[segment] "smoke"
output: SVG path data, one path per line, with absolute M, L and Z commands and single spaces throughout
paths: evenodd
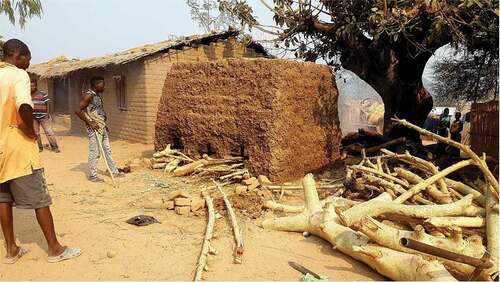
M 360 128 L 375 130 L 382 134 L 383 127 L 384 107 L 381 98 L 373 88 L 350 71 L 344 70 L 335 72 L 337 86 L 339 93 L 338 107 L 339 111 L 339 118 L 343 136 L 351 132 L 355 132 Z

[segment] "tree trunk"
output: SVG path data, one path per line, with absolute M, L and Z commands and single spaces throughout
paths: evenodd
M 384 133 L 392 138 L 401 137 L 407 137 L 408 139 L 420 142 L 419 134 L 413 130 L 401 127 L 392 130 L 392 124 L 390 119 L 395 116 L 409 121 L 422 127 L 425 119 L 432 108 L 426 110 L 422 110 L 417 102 L 417 94 L 421 91 L 425 91 L 422 81 L 422 77 L 426 64 L 433 53 L 423 51 L 416 56 L 409 56 L 405 48 L 395 49 L 393 46 L 372 44 L 368 46 L 361 45 L 355 50 L 347 50 L 342 54 L 341 61 L 344 68 L 353 72 L 370 85 L 381 96 L 385 106 L 384 125 Z

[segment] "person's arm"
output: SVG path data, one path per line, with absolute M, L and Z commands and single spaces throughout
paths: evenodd
M 32 139 L 36 139 L 37 136 L 36 136 L 33 125 L 33 110 L 31 106 L 27 104 L 22 104 L 19 108 L 19 113 L 23 123 L 18 126 L 19 129 L 28 137 Z
M 91 128 L 95 130 L 99 130 L 99 125 L 94 121 L 90 119 L 88 115 L 84 111 L 91 101 L 92 97 L 91 95 L 87 94 L 80 101 L 78 109 L 75 112 L 75 114 Z
M 33 104 L 32 99 L 30 94 L 31 90 L 30 81 L 29 75 L 24 71 L 20 75 L 14 86 L 16 107 L 21 118 L 22 123 L 17 126 L 27 137 L 32 139 L 36 139 L 36 136 L 33 125 Z

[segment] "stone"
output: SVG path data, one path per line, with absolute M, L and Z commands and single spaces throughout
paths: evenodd
M 113 259 L 116 255 L 116 252 L 112 251 L 107 251 L 106 256 L 111 259 L 112 257 Z
M 260 184 L 260 185 L 264 186 L 265 185 L 269 185 L 273 183 L 268 179 L 268 177 L 264 175 L 260 175 L 258 176 L 258 180 Z
M 165 208 L 169 210 L 173 210 L 175 207 L 174 201 L 172 200 L 168 201 L 166 201 L 165 204 Z
M 192 212 L 197 211 L 205 207 L 205 200 L 201 198 L 192 198 L 191 201 L 191 210 Z
M 190 206 L 191 204 L 191 199 L 189 198 L 175 198 L 174 200 L 175 206 Z
M 158 209 L 162 208 L 164 204 L 162 200 L 160 199 L 156 199 L 152 201 L 144 204 L 144 208 L 147 209 Z
M 235 193 L 239 195 L 246 193 L 248 191 L 247 186 L 241 185 L 239 185 L 235 187 Z
M 258 190 L 254 190 L 255 194 L 259 196 L 260 197 L 266 198 L 265 197 L 265 192 L 262 190 L 256 189 Z
M 247 187 L 248 191 L 250 191 L 250 192 L 254 190 L 260 186 L 260 185 L 259 181 L 255 178 L 252 179 L 254 179 Z
M 180 190 L 176 190 L 171 192 L 168 194 L 167 200 L 173 200 L 177 198 L 190 198 L 190 196 L 188 192 Z
M 252 177 L 248 179 L 244 179 L 243 178 L 242 183 L 248 186 L 256 182 L 257 180 L 258 182 L 257 178 L 253 177 Z
M 191 207 L 189 206 L 176 206 L 175 208 L 175 212 L 179 215 L 189 215 L 190 213 Z
M 247 172 L 246 172 L 242 175 L 242 179 L 250 179 L 251 177 L 249 173 Z

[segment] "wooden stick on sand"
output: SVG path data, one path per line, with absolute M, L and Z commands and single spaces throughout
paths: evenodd
M 242 264 L 242 256 L 244 251 L 242 234 L 237 222 L 236 215 L 229 200 L 223 190 L 220 184 L 214 180 L 213 181 L 214 183 L 221 194 L 225 203 L 229 217 L 230 217 L 232 228 L 234 233 L 235 243 L 236 243 L 235 254 L 234 262 L 238 264 Z
M 204 198 L 206 202 L 208 213 L 208 220 L 205 234 L 200 255 L 197 262 L 197 266 L 194 281 L 201 281 L 203 272 L 206 268 L 206 263 L 209 253 L 215 254 L 215 252 L 210 245 L 210 240 L 212 239 L 214 226 L 215 216 L 214 208 L 212 199 L 207 191 L 202 192 Z

